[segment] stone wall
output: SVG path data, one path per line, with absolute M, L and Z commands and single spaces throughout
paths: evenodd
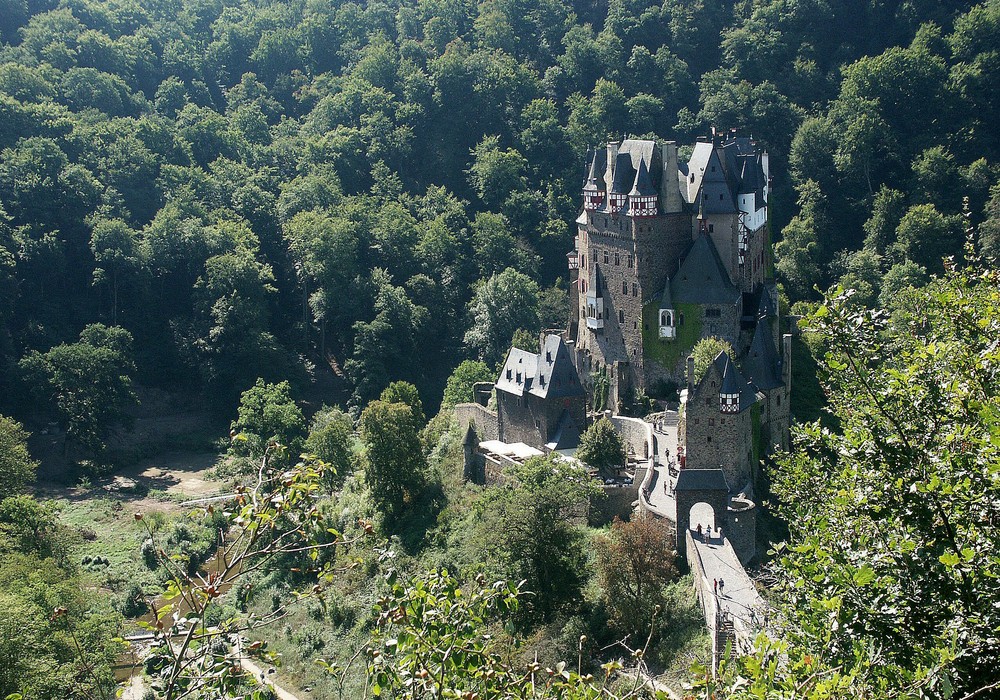
M 634 218 L 618 214 L 613 215 L 596 212 L 588 215 L 590 222 L 580 227 L 577 243 L 580 282 L 590 284 L 596 266 L 604 280 L 604 324 L 601 330 L 588 330 L 586 326 L 585 301 L 586 294 L 579 290 L 576 295 L 577 307 L 574 313 L 579 322 L 578 347 L 590 355 L 592 363 L 599 363 L 601 367 L 618 362 L 628 362 L 626 385 L 644 387 L 642 344 L 642 302 L 660 298 L 667 276 L 676 272 L 680 260 L 692 243 L 690 214 L 676 214 L 646 218 Z
M 716 337 L 727 341 L 737 350 L 740 346 L 739 334 L 742 303 L 718 305 L 699 305 L 701 317 L 701 338 Z M 709 309 L 718 310 L 719 316 L 710 316 L 706 314 Z
M 474 428 L 479 441 L 494 440 L 499 440 L 499 429 L 498 414 L 477 403 L 462 403 L 455 406 L 453 410 L 455 419 L 461 428 L 465 429 L 471 424 Z
M 732 545 L 741 563 L 745 566 L 756 558 L 756 521 L 757 511 L 756 504 L 751 501 L 739 498 L 732 498 L 726 513 L 726 524 L 724 528 L 724 534 Z
M 648 459 L 652 451 L 652 433 L 650 424 L 640 419 L 621 416 L 611 416 L 610 420 L 622 437 L 628 451 L 639 459 Z
M 631 485 L 606 485 L 602 486 L 603 497 L 598 497 L 592 500 L 589 516 L 589 524 L 597 528 L 613 521 L 615 516 L 624 521 L 630 520 L 633 512 L 633 505 L 638 499 L 639 488 L 641 480 L 638 470 L 635 479 Z M 645 469 L 643 469 L 641 477 L 645 477 Z

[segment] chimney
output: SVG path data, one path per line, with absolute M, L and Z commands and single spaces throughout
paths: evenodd
M 607 161 L 605 177 L 606 186 L 605 191 L 609 193 L 612 191 L 614 180 L 614 169 L 617 158 L 619 148 L 619 144 L 614 142 L 607 143 Z
M 666 214 L 677 213 L 681 212 L 683 206 L 679 188 L 677 145 L 675 141 L 669 141 L 661 146 L 662 151 L 663 173 L 661 179 L 661 191 L 662 211 Z
M 785 386 L 786 394 L 790 395 L 791 385 L 791 371 L 792 357 L 791 344 L 792 338 L 791 334 L 784 334 L 782 338 L 782 380 Z
M 688 394 L 689 400 L 693 395 L 694 390 L 695 362 L 693 355 L 689 355 L 687 359 L 687 382 Z

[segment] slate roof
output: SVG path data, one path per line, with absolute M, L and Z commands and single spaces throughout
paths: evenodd
M 596 298 L 604 298 L 604 291 L 606 287 L 605 279 L 598 262 L 591 265 L 586 296 Z
M 551 334 L 546 336 L 540 353 L 536 354 L 516 348 L 511 348 L 495 385 L 497 390 L 519 396 L 529 394 L 542 398 L 557 398 L 583 396 L 585 392 L 567 349 L 560 336 Z
M 534 382 L 537 371 L 538 355 L 512 346 L 509 352 L 499 377 L 495 385 L 496 389 L 520 396 L 529 391 Z
M 629 192 L 630 196 L 655 196 L 657 191 L 652 184 L 647 166 L 645 160 L 641 160 L 633 184 L 632 190 Z
M 557 426 L 550 441 L 546 443 L 546 447 L 554 451 L 575 448 L 579 445 L 580 437 L 580 432 L 578 427 L 570 415 L 569 410 L 564 410 Z
M 687 164 L 679 165 L 679 177 L 682 193 L 689 204 L 704 204 L 705 214 L 730 214 L 736 211 L 735 195 L 754 193 L 758 203 L 763 203 L 766 184 L 762 158 L 749 138 L 739 137 L 728 140 L 718 148 L 710 142 L 697 142 Z
M 713 153 L 713 144 L 709 142 L 700 142 L 695 145 L 690 159 L 684 169 L 686 187 L 681 187 L 682 193 L 686 194 L 685 200 L 689 203 L 694 203 L 701 189 L 702 181 Z M 694 180 L 689 176 L 693 174 Z
M 673 309 L 673 304 L 670 286 L 671 288 L 671 282 L 668 276 L 660 301 L 659 309 Z
M 631 156 L 627 153 L 619 152 L 615 162 L 615 167 L 612 187 L 611 192 L 619 194 L 627 194 L 636 172 L 632 165 L 632 161 Z
M 746 410 L 757 402 L 757 396 L 755 391 L 727 353 L 723 351 L 714 359 L 713 364 L 721 376 L 720 394 L 739 394 L 739 412 Z
M 671 293 L 675 302 L 682 303 L 727 305 L 736 303 L 740 296 L 739 290 L 731 283 L 716 249 L 709 236 L 701 234 L 695 241 L 672 281 Z
M 781 374 L 781 359 L 774 347 L 768 321 L 762 318 L 757 325 L 750 348 L 743 360 L 743 369 L 750 383 L 760 391 L 768 391 L 783 385 Z
M 729 489 L 723 469 L 680 469 L 675 488 L 678 491 L 725 491 L 728 495 Z
M 583 189 L 601 191 L 605 190 L 604 176 L 604 172 L 606 168 L 607 154 L 604 149 L 596 149 L 588 152 L 588 161 L 589 165 L 585 177 Z

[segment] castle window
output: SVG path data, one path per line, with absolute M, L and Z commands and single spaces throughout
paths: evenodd
M 598 256 L 599 252 L 596 248 L 594 251 L 594 261 L 595 263 L 598 262 Z
M 629 268 L 632 268 L 634 263 L 634 256 L 630 254 L 628 257 L 627 263 Z
M 777 396 L 777 406 L 780 406 L 781 404 L 781 395 Z
M 706 442 L 711 444 L 712 440 L 711 436 L 707 436 Z
M 627 296 L 628 291 L 628 287 L 627 282 L 623 280 L 622 285 L 623 290 L 622 294 Z
M 694 424 L 697 425 L 701 424 L 700 423 L 700 419 L 696 418 L 694 420 Z
M 714 233 L 714 224 L 709 224 L 709 233 Z
M 604 264 L 609 264 L 609 253 L 606 249 L 603 253 L 604 259 Z
M 705 405 L 710 406 L 711 404 L 711 397 L 709 397 L 705 399 Z
M 683 326 L 684 324 L 685 317 L 683 312 L 679 313 L 678 326 Z
M 633 330 L 637 330 L 637 321 L 634 320 L 633 323 Z
M 618 266 L 620 265 L 620 255 L 617 251 L 615 254 L 615 265 Z
M 624 312 L 623 310 L 619 310 L 619 322 L 620 324 L 624 324 L 625 320 L 624 316 Z
M 726 419 L 721 417 L 720 422 L 721 425 L 725 425 L 726 423 Z
M 637 297 L 638 291 L 638 287 L 636 283 L 632 283 L 632 295 L 633 297 Z
M 715 421 L 714 418 L 710 418 L 709 420 L 709 424 L 710 426 L 714 426 L 715 425 Z
M 724 198 L 724 194 L 720 193 L 719 199 L 721 202 Z

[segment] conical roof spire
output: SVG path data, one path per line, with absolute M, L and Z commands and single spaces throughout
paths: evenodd
M 631 196 L 654 196 L 658 193 L 652 184 L 649 172 L 644 159 L 641 159 L 636 174 L 632 189 L 629 194 Z

